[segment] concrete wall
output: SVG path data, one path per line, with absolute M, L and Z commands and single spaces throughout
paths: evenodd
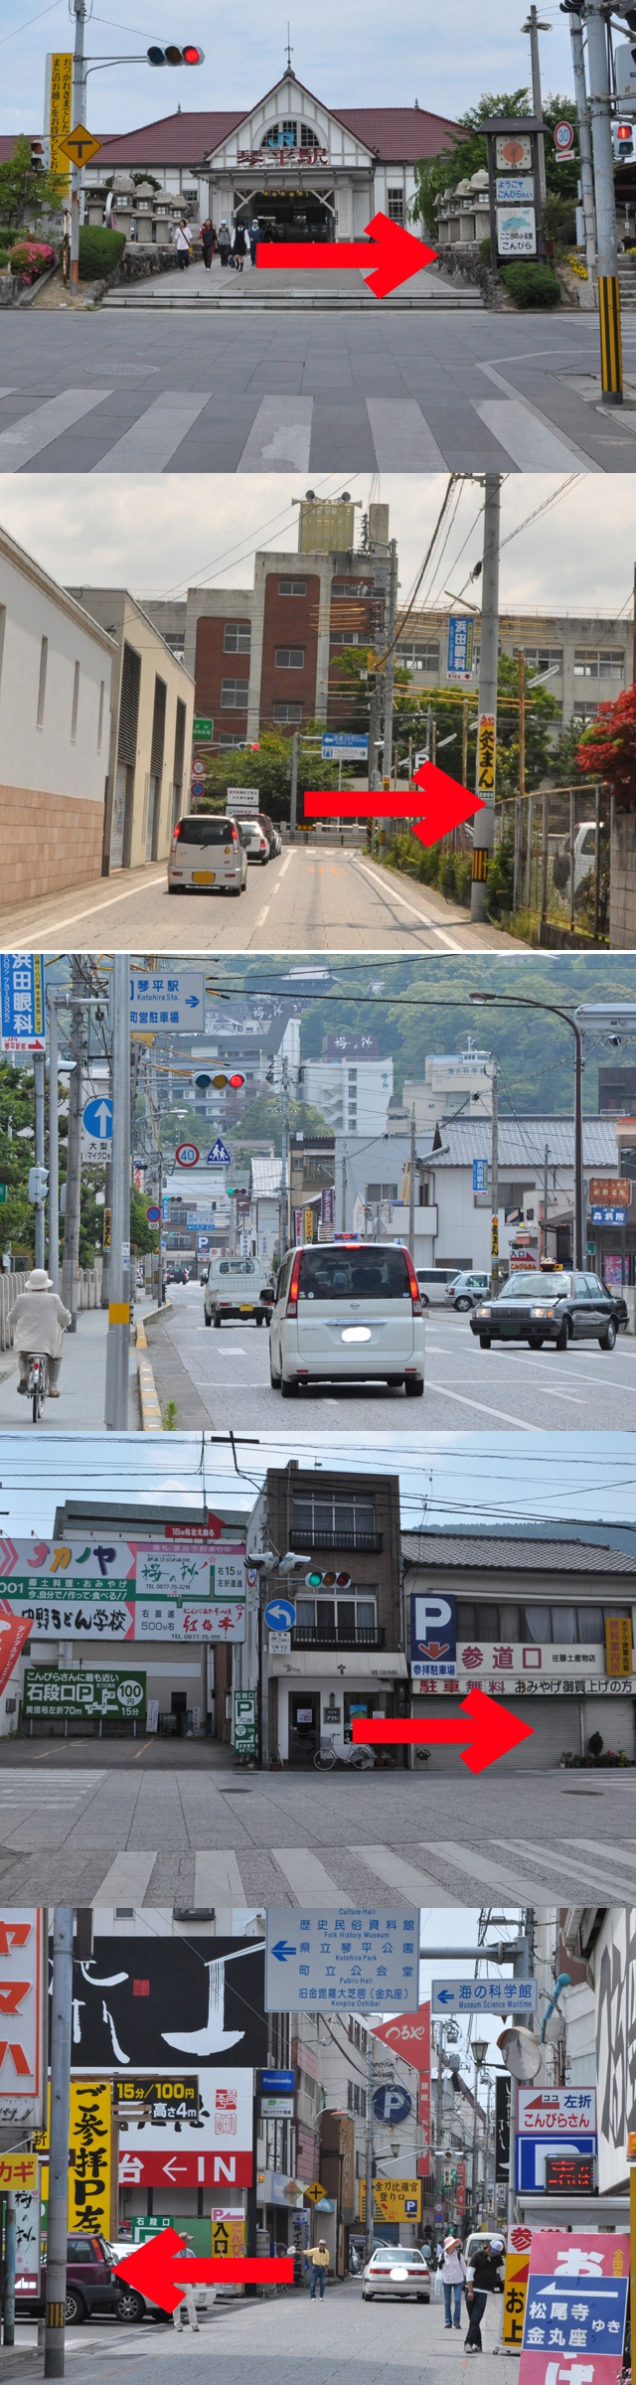
M 177 705 L 180 700 L 186 707 L 183 780 L 178 810 L 189 811 L 194 687 L 190 674 L 165 644 L 150 618 L 125 590 L 88 587 L 75 592 L 96 619 L 112 628 L 117 648 L 113 679 L 113 698 L 104 837 L 104 872 L 120 866 L 135 868 L 147 860 L 163 860 L 168 854 L 175 803 L 174 764 Z M 123 652 L 126 644 L 139 656 L 141 667 L 135 762 L 130 771 L 123 842 L 118 834 L 118 756 Z M 154 835 L 150 836 L 151 803 L 151 756 L 155 686 L 157 678 L 166 684 L 166 704 L 163 761 L 154 819 Z
M 100 870 L 110 723 L 112 640 L 7 534 L 0 530 L 0 834 L 3 858 L 2 899 L 7 903 L 76 885 L 93 877 Z

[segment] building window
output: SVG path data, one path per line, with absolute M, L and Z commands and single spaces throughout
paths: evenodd
M 330 632 L 330 647 L 345 649 L 358 646 L 368 647 L 369 641 L 369 631 L 365 634 L 353 629 L 349 632 Z
M 98 712 L 97 739 L 97 752 L 100 753 L 102 748 L 104 704 L 105 690 L 105 684 L 102 680 L 100 686 Z
M 185 209 L 198 209 L 198 192 L 197 188 L 183 189 L 183 200 Z
M 304 667 L 305 657 L 305 650 L 300 647 L 277 647 L 275 651 L 275 663 L 277 668 L 299 670 Z
M 522 651 L 527 671 L 545 672 L 552 670 L 562 672 L 563 666 L 563 649 L 552 649 L 547 647 L 529 646 L 522 649 L 514 648 L 515 658 Z
M 345 1594 L 336 1596 L 314 1597 L 303 1595 L 296 1598 L 295 1644 L 311 1646 L 357 1645 L 371 1647 L 376 1643 L 376 1598 L 366 1587 L 358 1592 L 353 1585 Z
M 245 737 L 239 733 L 228 732 L 224 732 L 219 734 L 218 743 L 218 748 L 219 752 L 238 749 L 243 750 L 245 746 Z
M 248 680 L 224 680 L 221 685 L 221 708 L 226 710 L 230 709 L 246 711 L 248 703 Z
M 368 1183 L 366 1190 L 366 1200 L 368 1204 L 385 1201 L 397 1202 L 398 1196 L 398 1188 L 397 1183 L 379 1182 Z
M 623 680 L 625 671 L 625 655 L 621 649 L 574 649 L 574 676 L 595 679 L 604 679 Z
M 525 1607 L 513 1602 L 477 1602 L 461 1600 L 457 1610 L 457 1644 L 469 1642 L 548 1645 L 559 1644 L 587 1646 L 604 1644 L 604 1624 L 606 1616 L 630 1616 L 631 1608 L 615 1603 L 605 1605 L 529 1604 Z
M 287 579 L 281 579 L 278 584 L 278 597 L 305 597 L 307 592 L 307 584 L 305 580 Z
M 388 187 L 387 194 L 389 219 L 402 224 L 404 220 L 404 192 L 402 187 Z
M 348 1497 L 311 1493 L 293 1495 L 293 1532 L 311 1536 L 318 1547 L 327 1535 L 327 1545 L 340 1540 L 350 1546 L 364 1547 L 375 1541 L 376 1534 L 374 1497 L 355 1493 Z
M 331 592 L 333 598 L 355 598 L 370 597 L 374 591 L 372 582 L 360 582 L 352 580 L 333 580 Z M 384 589 L 378 589 L 378 593 L 385 593 Z
M 251 623 L 247 620 L 237 622 L 226 622 L 224 626 L 224 645 L 223 649 L 225 653 L 232 653 L 251 654 Z
M 77 728 L 79 697 L 80 673 L 80 665 L 77 659 L 74 664 L 72 706 L 71 711 L 71 728 L 70 732 L 71 742 L 75 743 L 77 738 Z
M 274 702 L 272 710 L 274 725 L 286 725 L 297 726 L 301 724 L 303 715 L 303 707 L 301 703 L 287 702 Z
M 37 706 L 37 728 L 41 729 L 43 725 L 45 704 L 48 657 L 48 638 L 44 635 L 41 640 L 39 675 Z
M 285 119 L 270 127 L 261 144 L 262 147 L 285 148 L 318 148 L 320 144 L 317 132 L 301 121 L 299 129 L 297 120 Z M 297 136 L 300 128 L 300 142 Z
M 439 644 L 435 642 L 412 642 L 399 640 L 397 651 L 397 658 L 400 663 L 410 668 L 421 671 L 439 671 Z

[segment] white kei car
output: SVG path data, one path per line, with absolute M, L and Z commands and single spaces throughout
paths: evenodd
M 287 1251 L 278 1275 L 270 1325 L 270 1372 L 272 1386 L 287 1397 L 297 1394 L 301 1387 L 330 1381 L 360 1383 L 383 1382 L 414 1397 L 424 1394 L 424 1323 L 420 1290 L 412 1259 L 403 1244 L 363 1242 L 350 1237 L 331 1244 L 301 1246 Z

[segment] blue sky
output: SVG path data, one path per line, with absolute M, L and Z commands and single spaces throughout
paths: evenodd
M 633 1436 L 627 1433 L 445 1434 L 369 1434 L 361 1444 L 326 1432 L 320 1436 L 321 1467 L 374 1473 L 396 1469 L 400 1472 L 403 1527 L 412 1530 L 431 1523 L 469 1529 L 473 1520 L 572 1522 L 572 1529 L 599 1522 L 636 1524 L 636 1487 Z M 169 1448 L 131 1435 L 49 1435 L 40 1443 L 35 1481 L 31 1445 L 23 1436 L 0 1435 L 0 1534 L 51 1534 L 56 1506 L 72 1493 L 123 1498 L 155 1494 L 178 1507 L 199 1498 L 204 1475 L 209 1507 L 225 1499 L 248 1514 L 268 1464 L 285 1465 L 291 1452 L 289 1430 L 238 1445 L 241 1474 L 238 1478 L 223 1447 L 207 1438 L 203 1457 L 200 1435 L 172 1434 Z M 315 1441 L 298 1433 L 293 1446 L 303 1465 L 314 1463 Z
M 445 8 L 415 0 L 401 0 L 397 14 L 380 0 L 350 0 L 345 11 L 336 0 L 323 0 L 320 7 L 270 11 L 250 0 L 237 10 L 212 11 L 209 0 L 189 0 L 187 14 L 164 0 L 158 17 L 155 0 L 120 0 L 117 20 L 102 12 L 96 0 L 87 39 L 87 55 L 143 53 L 150 42 L 191 40 L 206 51 L 204 67 L 190 71 L 153 70 L 143 63 L 91 75 L 89 121 L 95 132 L 116 133 L 182 107 L 246 109 L 274 84 L 285 62 L 288 11 L 295 72 L 310 90 L 332 107 L 415 104 L 453 119 L 487 92 L 509 91 L 528 81 L 529 49 L 521 3 L 511 10 L 508 0 L 489 0 L 486 10 L 471 0 L 454 0 Z M 32 0 L 4 0 L 0 14 L 1 130 L 41 131 L 46 50 L 70 47 L 67 0 L 55 0 L 39 11 Z M 553 30 L 541 36 L 544 90 L 571 91 L 567 20 L 559 13 L 558 0 L 547 0 L 540 13 Z

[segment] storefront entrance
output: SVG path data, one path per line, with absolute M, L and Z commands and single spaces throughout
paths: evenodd
M 289 1693 L 289 1747 L 288 1762 L 291 1769 L 310 1765 L 319 1746 L 320 1726 L 320 1694 L 302 1691 Z
M 293 190 L 284 187 L 246 192 L 244 199 L 237 190 L 234 196 L 235 219 L 249 226 L 256 217 L 260 226 L 262 237 L 269 242 L 318 242 L 333 241 L 335 234 L 334 194 L 331 189 L 323 198 L 319 193 L 300 187 Z

